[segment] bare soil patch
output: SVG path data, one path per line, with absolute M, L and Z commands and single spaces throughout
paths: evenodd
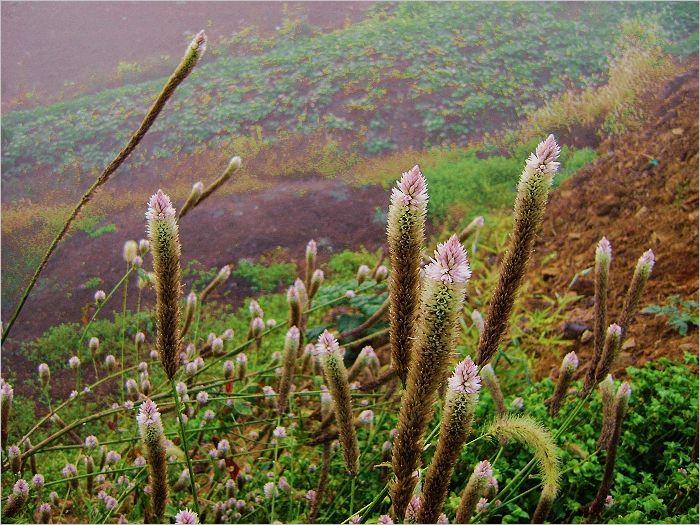
M 538 273 L 533 284 L 533 292 L 552 295 L 565 292 L 576 272 L 592 266 L 596 244 L 601 237 L 607 236 L 613 246 L 609 308 L 610 322 L 614 322 L 620 312 L 629 281 L 639 256 L 648 248 L 654 251 L 657 261 L 640 305 L 665 304 L 669 296 L 677 294 L 686 299 L 698 297 L 698 70 L 697 63 L 686 72 L 659 89 L 658 93 L 645 102 L 655 116 L 641 128 L 604 142 L 598 147 L 599 159 L 562 185 L 552 196 L 533 266 Z M 684 352 L 697 353 L 697 331 L 692 330 L 684 338 L 667 325 L 665 319 L 639 314 L 630 330 L 630 344 L 622 351 L 617 367 L 618 372 L 629 366 L 637 366 L 660 357 L 681 358 Z M 570 321 L 592 324 L 592 282 L 590 274 L 575 289 L 586 298 L 572 306 Z M 547 354 L 536 359 L 541 374 L 549 374 L 559 367 L 561 356 Z M 592 342 L 573 345 L 586 363 L 592 351 Z M 556 252 L 556 259 L 546 262 L 551 252 Z

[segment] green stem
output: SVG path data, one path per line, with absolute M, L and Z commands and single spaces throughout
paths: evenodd
M 184 423 L 181 416 L 183 412 L 180 398 L 177 392 L 175 381 L 172 379 L 171 384 L 173 397 L 176 404 L 176 416 L 179 424 L 180 436 L 187 464 L 190 482 L 190 485 L 193 497 L 193 504 L 195 512 L 199 515 L 199 505 L 194 475 L 191 462 Z

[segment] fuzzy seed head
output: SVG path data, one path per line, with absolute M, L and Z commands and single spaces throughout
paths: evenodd
M 106 297 L 105 291 L 101 290 L 97 290 L 94 295 L 94 299 L 95 303 L 101 303 L 101 302 L 105 301 Z
M 5 407 L 4 403 L 13 401 L 13 389 L 11 385 L 0 378 L 0 399 L 2 399 L 3 404 L 3 408 Z
M 481 379 L 478 374 L 478 370 L 476 365 L 469 356 L 467 357 L 457 365 L 453 374 L 448 381 L 448 385 L 451 391 L 460 394 L 470 394 L 468 395 L 478 394 L 481 387 Z
M 402 175 L 401 179 L 397 182 L 396 188 L 392 189 L 391 202 L 393 206 L 400 206 L 421 212 L 425 212 L 428 200 L 427 185 L 426 181 L 420 170 L 419 166 L 417 165 L 410 170 Z
M 467 258 L 466 251 L 455 234 L 447 242 L 439 244 L 435 253 L 435 257 L 425 268 L 425 276 L 437 282 L 441 282 L 445 284 L 461 283 L 466 283 L 471 275 L 471 270 Z
M 564 372 L 572 373 L 578 368 L 579 362 L 578 355 L 573 351 L 565 355 L 562 362 L 561 369 Z
M 273 436 L 277 438 L 284 438 L 287 436 L 287 432 L 285 427 L 281 426 L 277 426 L 273 431 Z
M 370 274 L 370 269 L 366 264 L 365 266 L 364 264 L 359 266 L 356 277 L 358 284 L 362 284 L 369 276 Z
M 324 276 L 325 278 L 323 270 L 318 269 L 313 272 L 311 280 L 312 284 L 317 282 L 318 286 L 324 282 Z
M 392 518 L 388 515 L 382 515 L 378 518 L 377 523 L 379 524 L 386 525 L 390 525 L 394 524 L 394 522 Z
M 77 356 L 73 356 L 69 359 L 68 364 L 69 368 L 74 369 L 75 369 L 79 368 L 81 363 L 79 358 Z
M 256 300 L 251 300 L 249 306 L 249 313 L 250 311 L 251 318 L 261 317 L 261 319 L 264 315 L 264 311 Z
M 96 337 L 92 337 L 89 341 L 88 347 L 93 353 L 97 351 L 99 349 L 100 343 L 99 339 Z

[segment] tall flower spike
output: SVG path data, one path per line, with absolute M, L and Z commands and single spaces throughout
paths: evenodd
M 283 373 L 280 382 L 278 404 L 277 409 L 280 416 L 286 413 L 288 398 L 294 375 L 297 355 L 300 344 L 300 331 L 296 326 L 292 326 L 288 331 L 285 339 L 284 348 L 284 360 Z
M 497 416 L 502 417 L 507 413 L 507 409 L 505 405 L 505 400 L 497 377 L 493 368 L 490 364 L 486 364 L 481 370 L 480 374 L 484 385 L 489 391 L 493 400 Z
M 150 477 L 152 509 L 158 523 L 162 521 L 168 494 L 167 475 L 167 469 L 165 441 L 161 416 L 155 403 L 147 398 L 141 405 L 137 418 L 140 435 L 147 452 L 147 461 Z
M 453 470 L 462 449 L 471 431 L 475 408 L 481 386 L 477 368 L 469 356 L 457 365 L 453 374 L 448 381 L 448 389 L 445 401 L 437 447 L 425 477 L 422 495 L 422 504 L 418 512 L 418 523 L 436 523 L 443 508 Z
M 578 368 L 579 360 L 575 352 L 573 351 L 565 355 L 562 361 L 556 386 L 552 397 L 545 403 L 549 405 L 549 413 L 553 418 L 558 414 L 562 401 L 565 396 L 573 378 L 574 372 Z
M 3 506 L 3 518 L 9 518 L 15 516 L 20 513 L 27 502 L 29 498 L 29 485 L 24 479 L 20 479 L 14 483 L 12 491 L 8 497 L 6 502 Z
M 472 516 L 482 495 L 486 489 L 489 481 L 493 475 L 492 465 L 485 459 L 476 465 L 462 493 L 461 499 L 456 511 L 456 516 L 455 523 L 469 523 Z
M 241 168 L 242 164 L 241 157 L 236 156 L 231 158 L 227 166 L 219 177 L 211 184 L 202 191 L 195 204 L 188 208 L 183 208 L 180 212 L 178 218 L 184 217 L 187 212 L 195 207 L 200 205 L 204 201 L 212 194 L 220 188 L 225 182 L 229 180 L 234 173 Z
M 425 235 L 425 220 L 428 198 L 426 181 L 417 165 L 404 174 L 393 189 L 390 201 L 387 225 L 387 232 L 391 270 L 388 283 L 390 306 L 390 337 L 392 364 L 402 382 L 406 384 L 411 356 L 412 341 L 415 336 L 415 328 L 420 302 L 420 273 L 421 251 Z
M 316 269 L 313 273 L 311 277 L 310 284 L 308 290 L 309 300 L 313 299 L 323 283 L 324 279 L 324 273 L 321 269 Z
M 349 474 L 354 477 L 357 473 L 359 466 L 359 448 L 353 419 L 350 388 L 347 377 L 347 373 L 338 342 L 334 336 L 326 330 L 321 335 L 316 346 L 316 350 L 322 364 L 329 390 L 334 402 L 334 409 L 339 432 L 339 439 L 343 447 L 346 466 Z
M 230 277 L 231 271 L 230 265 L 224 265 L 219 271 L 217 275 L 207 286 L 202 292 L 200 296 L 200 301 L 204 302 L 205 300 L 211 292 L 226 281 Z
M 479 339 L 477 365 L 487 364 L 496 352 L 501 338 L 505 332 L 517 291 L 522 281 L 544 213 L 553 177 L 559 166 L 558 162 L 559 148 L 553 136 L 549 137 L 537 147 L 535 153 L 530 156 L 519 180 L 514 212 L 514 224 L 508 247 L 501 264 L 499 280 L 490 301 L 484 329 Z
M 0 440 L 2 444 L 6 443 L 9 429 L 9 420 L 14 394 L 12 386 L 1 378 L 0 379 Z
M 595 384 L 596 376 L 596 370 L 602 357 L 607 323 L 607 310 L 608 278 L 612 255 L 612 250 L 611 245 L 607 238 L 603 237 L 599 242 L 596 249 L 595 258 L 595 291 L 594 308 L 595 312 L 594 319 L 594 355 L 585 378 L 582 395 L 586 395 L 591 392 Z
M 636 314 L 643 290 L 649 278 L 655 262 L 655 258 L 652 250 L 647 250 L 638 260 L 624 302 L 619 324 L 622 330 L 622 339 L 624 340 L 630 325 Z
M 307 243 L 305 255 L 305 284 L 307 289 L 311 290 L 311 284 L 312 276 L 316 269 L 317 247 L 317 243 L 312 239 Z M 311 297 L 312 295 L 310 292 L 309 294 Z
M 525 444 L 532 449 L 540 470 L 542 481 L 542 490 L 537 507 L 531 518 L 531 523 L 544 523 L 559 489 L 560 470 L 559 465 L 559 450 L 556 446 L 550 433 L 534 420 L 526 416 L 509 416 L 496 420 L 487 433 L 501 438 L 512 438 Z
M 172 380 L 178 368 L 180 339 L 180 302 L 181 290 L 180 247 L 179 234 L 175 211 L 168 196 L 159 190 L 151 197 L 146 217 L 148 221 L 147 230 L 152 250 L 156 295 L 156 348 L 167 377 Z
M 623 334 L 622 328 L 618 325 L 614 323 L 608 327 L 601 357 L 596 370 L 595 381 L 596 384 L 603 380 L 611 370 L 613 364 L 620 350 Z
M 450 356 L 454 351 L 458 319 L 462 309 L 467 283 L 470 273 L 465 250 L 454 236 L 445 243 L 439 245 L 434 261 L 425 269 L 425 275 L 422 285 L 421 310 L 406 387 L 402 399 L 396 437 L 393 445 L 392 464 L 396 479 L 390 488 L 393 514 L 401 522 L 417 481 L 414 473 L 419 466 L 422 454 L 425 431 L 433 412 L 433 405 L 438 389 L 446 382 Z
M 606 497 L 610 494 L 610 490 L 612 485 L 616 455 L 621 433 L 622 424 L 627 411 L 629 399 L 631 394 L 631 386 L 627 383 L 623 383 L 619 388 L 615 397 L 614 425 L 609 439 L 606 448 L 605 464 L 603 476 L 594 500 L 587 506 L 586 511 L 589 516 L 594 517 L 600 513 L 605 503 Z
M 598 442 L 598 448 L 605 449 L 614 429 L 615 411 L 615 387 L 613 377 L 609 374 L 599 383 L 598 388 L 601 398 L 603 414 L 601 433 Z
M 201 196 L 204 189 L 203 182 L 199 181 L 193 185 L 190 193 L 186 201 L 183 205 L 180 211 L 180 217 L 187 213 L 190 209 L 196 206 Z
M 181 336 L 184 337 L 188 331 L 191 325 L 197 306 L 197 296 L 194 292 L 190 292 L 187 297 L 185 307 L 184 320 L 182 329 Z

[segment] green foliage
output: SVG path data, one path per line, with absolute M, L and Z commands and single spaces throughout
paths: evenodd
M 509 156 L 489 156 L 484 159 L 477 148 L 448 150 L 424 170 L 428 183 L 430 194 L 429 216 L 437 220 L 445 218 L 451 206 L 459 203 L 463 209 L 463 214 L 470 216 L 492 212 L 492 210 L 511 206 L 516 192 L 517 182 L 524 166 L 523 160 L 537 146 L 537 140 L 519 147 Z M 587 148 L 576 150 L 564 147 L 560 159 L 562 167 L 555 180 L 557 184 L 569 177 L 574 172 L 595 159 L 595 152 Z
M 424 136 L 426 145 L 458 144 L 521 118 L 556 93 L 602 82 L 607 69 L 612 44 L 626 18 L 656 18 L 669 49 L 684 52 L 697 40 L 698 13 L 693 3 L 666 2 L 581 4 L 553 3 L 544 8 L 538 3 L 461 3 L 399 5 L 386 10 L 373 10 L 366 19 L 327 34 L 302 30 L 304 22 L 290 24 L 273 39 L 246 27 L 227 42 L 235 52 L 226 53 L 213 42 L 210 46 L 216 58 L 201 65 L 180 89 L 172 107 L 157 123 L 158 135 L 142 161 L 177 151 L 192 151 L 203 143 L 224 137 L 249 135 L 257 128 L 270 135 L 280 129 L 311 133 L 326 126 L 342 134 L 375 121 L 363 147 L 374 154 L 400 143 L 401 126 L 395 124 L 405 105 L 416 109 L 411 124 L 420 142 Z M 108 90 L 43 107 L 3 114 L 3 174 L 14 177 L 31 171 L 37 162 L 58 172 L 71 165 L 87 170 L 97 167 L 125 141 L 128 130 L 134 127 L 164 79 L 157 79 Z M 138 65 L 121 64 L 121 72 L 130 77 L 139 73 Z
M 102 284 L 103 280 L 101 278 L 97 276 L 93 276 L 86 281 L 81 285 L 82 288 L 89 289 L 94 289 L 98 287 Z
M 360 265 L 365 264 L 371 268 L 376 261 L 376 257 L 365 249 L 362 248 L 356 251 L 350 250 L 345 250 L 333 255 L 327 263 L 328 268 L 332 273 L 333 277 L 337 279 L 346 279 L 354 278 Z
M 698 302 L 694 300 L 683 301 L 680 296 L 674 294 L 669 297 L 665 305 L 659 305 L 653 304 L 641 310 L 641 314 L 653 314 L 667 318 L 667 324 L 683 336 L 687 335 L 688 329 L 692 327 L 698 328 Z
M 238 266 L 232 273 L 233 276 L 243 279 L 250 285 L 253 291 L 258 292 L 262 291 L 269 292 L 273 291 L 282 286 L 288 285 L 293 282 L 297 275 L 296 264 L 292 263 L 272 263 L 268 265 L 254 263 L 247 260 L 243 259 L 238 262 Z

